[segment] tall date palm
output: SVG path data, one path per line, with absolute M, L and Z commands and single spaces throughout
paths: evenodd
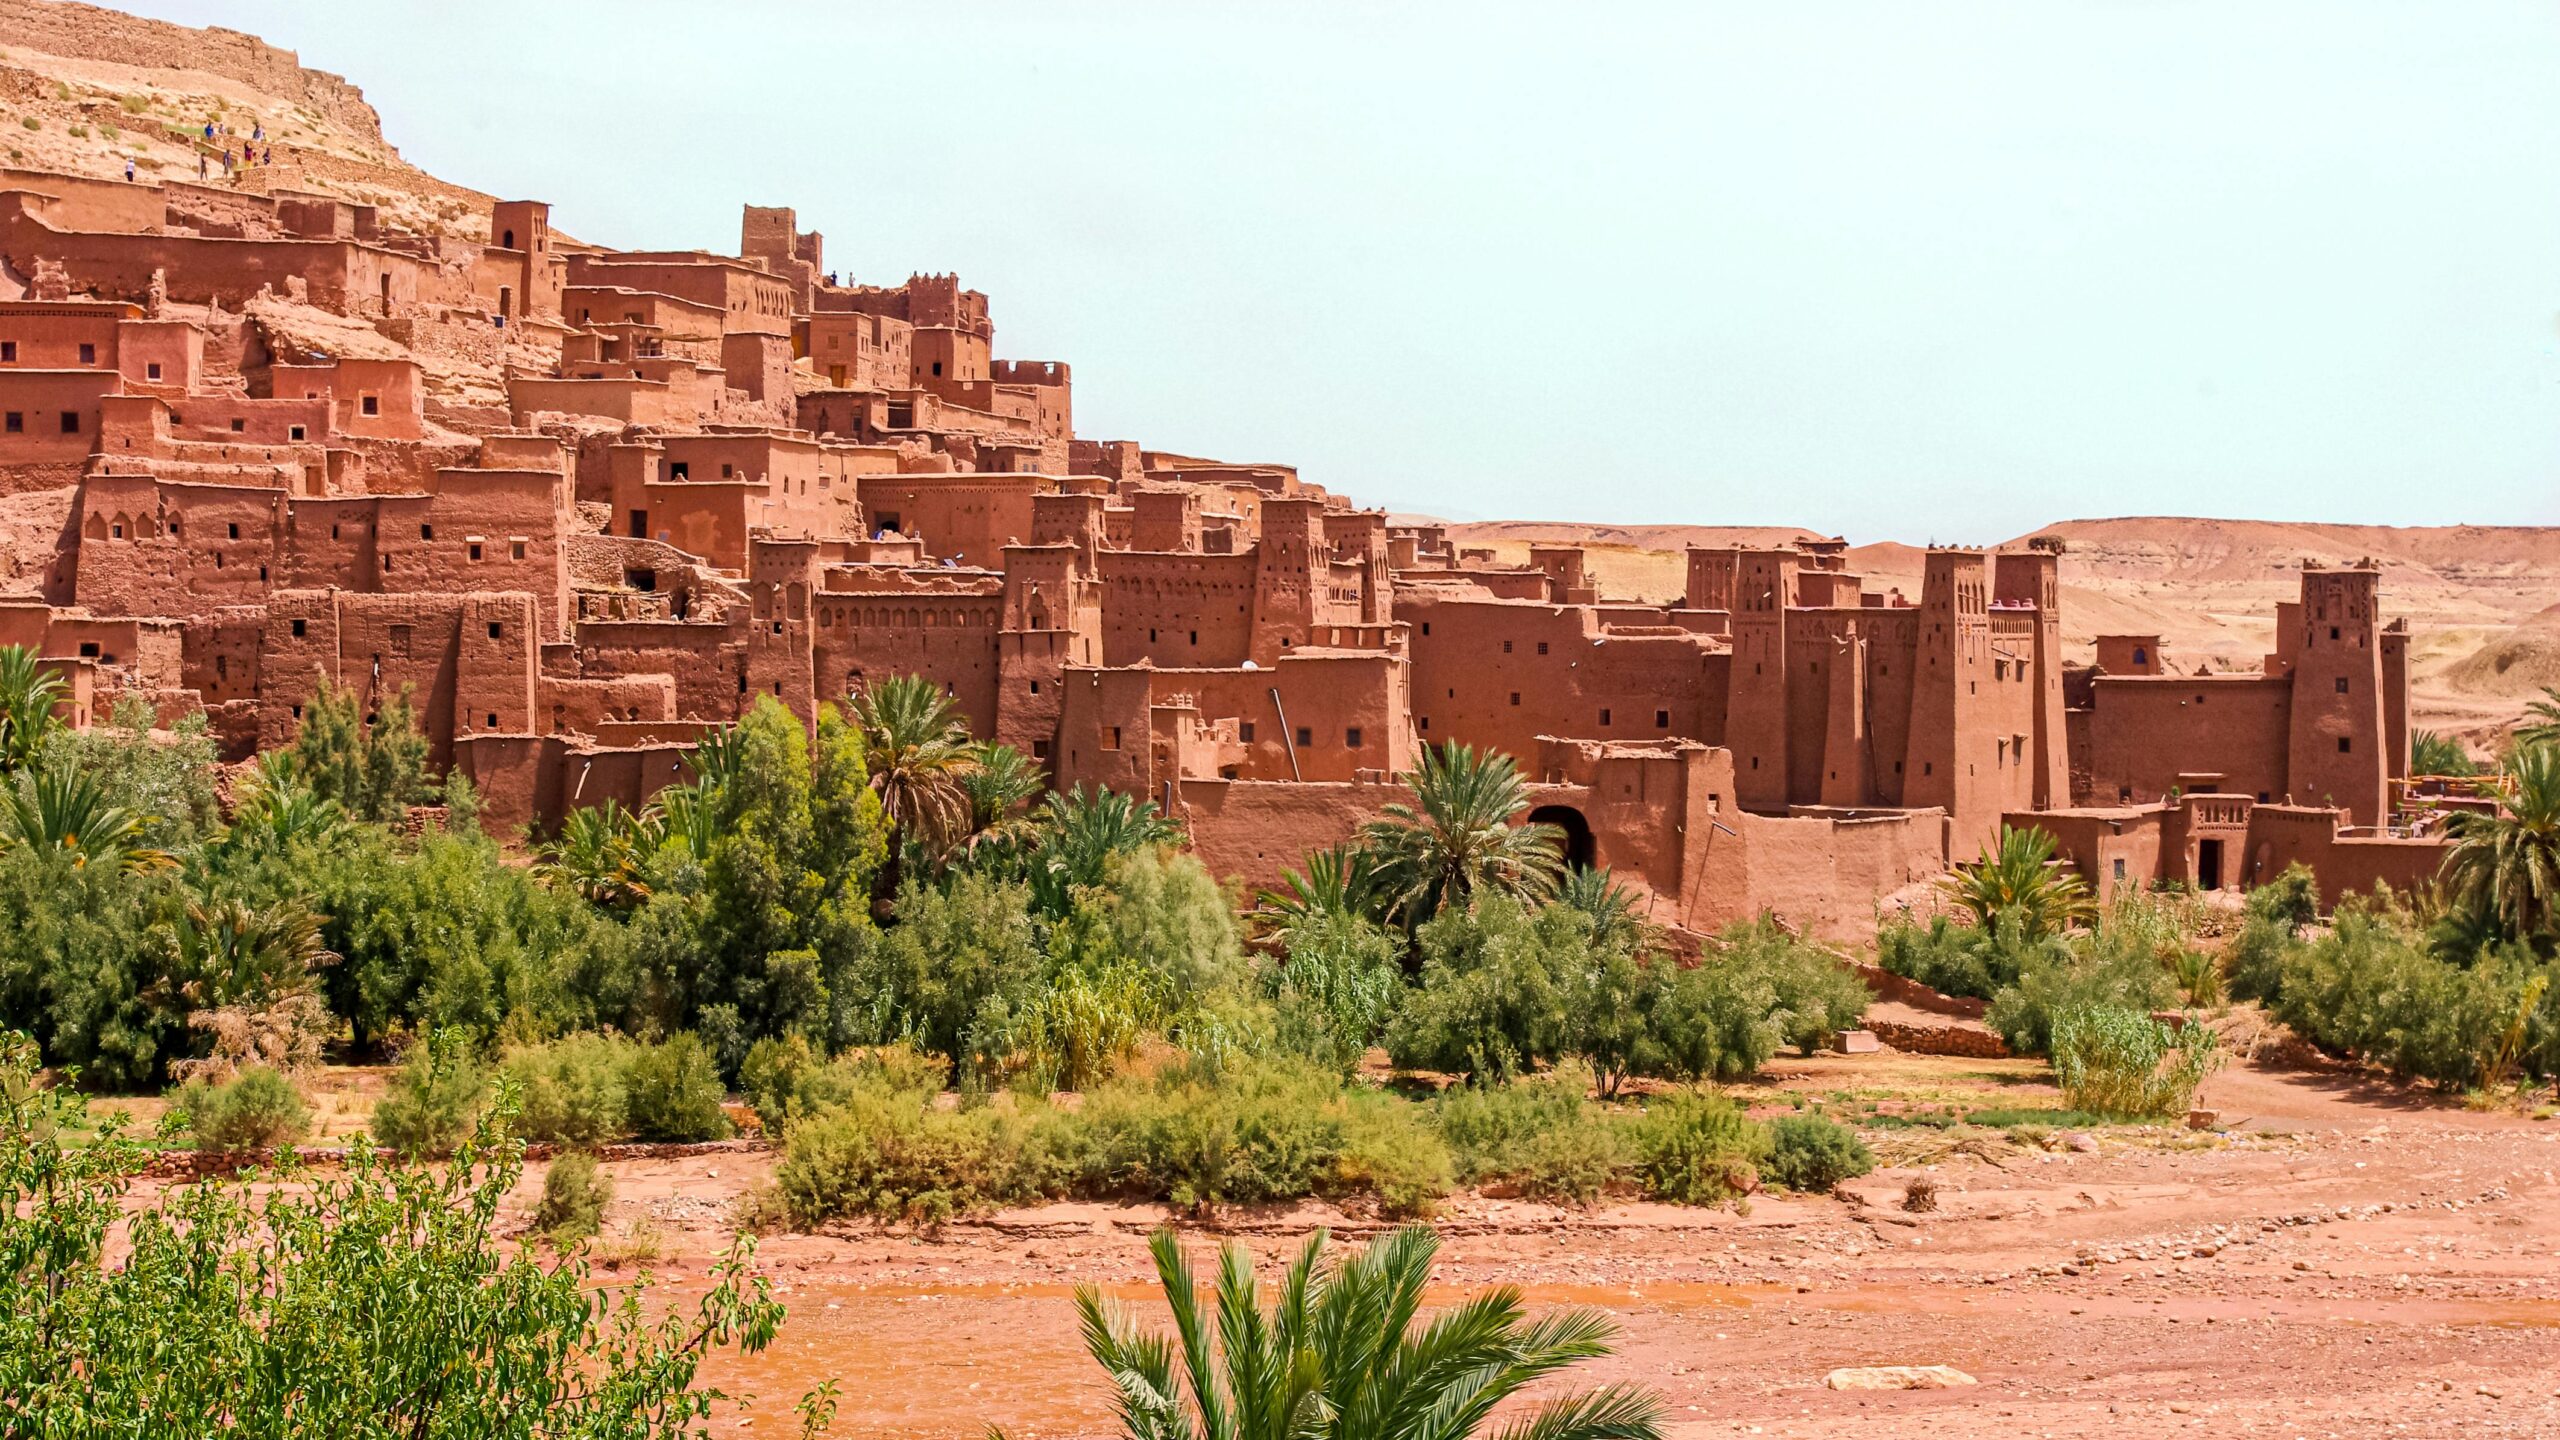
M 1415 799 L 1388 803 L 1363 832 L 1381 894 L 1387 897 L 1390 916 L 1412 929 L 1450 905 L 1463 905 L 1477 892 L 1492 892 L 1536 901 L 1551 894 L 1563 877 L 1562 831 L 1544 823 L 1511 824 L 1511 817 L 1527 806 L 1527 789 L 1511 757 L 1453 743 L 1424 749 L 1417 767 L 1403 777 Z
M 2546 945 L 2560 935 L 2560 743 L 2523 744 L 2510 754 L 2497 774 L 2498 807 L 2494 812 L 2458 814 L 2449 826 L 2455 840 L 2444 860 L 2442 875 L 2460 899 L 2510 937 Z

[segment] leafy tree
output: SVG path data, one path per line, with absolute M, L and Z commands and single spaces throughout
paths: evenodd
M 493 1117 L 450 1166 L 397 1166 L 355 1146 L 343 1170 L 298 1174 L 285 1186 L 215 1180 L 182 1188 L 133 1213 L 111 1263 L 107 1243 L 147 1154 L 109 1123 L 94 1141 L 77 1097 L 36 1084 L 33 1049 L 21 1039 L 0 1052 L 0 1251 L 9 1268 L 0 1290 L 0 1434 L 230 1434 L 256 1440 L 306 1435 L 318 1424 L 349 1436 L 464 1440 L 672 1440 L 697 1434 L 719 1393 L 695 1387 L 699 1364 L 712 1348 L 764 1349 L 784 1317 L 743 1240 L 713 1269 L 710 1290 L 693 1313 L 656 1319 L 641 1286 L 614 1300 L 594 1291 L 582 1258 L 553 1266 L 499 1236 L 503 1202 L 522 1172 L 521 1149 L 503 1139 L 503 1116 Z M 802 1403 L 806 1431 L 821 1426 L 830 1408 L 824 1392 Z
M 1488 893 L 1466 908 L 1444 908 L 1415 934 L 1422 958 L 1420 976 L 1388 1040 L 1397 1065 L 1454 1072 L 1496 1083 L 1523 1074 L 1567 1054 L 1574 1021 L 1574 980 L 1594 965 L 1588 919 L 1562 906 L 1531 909 L 1500 893 Z
M 1265 990 L 1276 1006 L 1280 1041 L 1285 1049 L 1348 1073 L 1384 1035 L 1405 993 L 1399 945 L 1377 926 L 1354 914 L 1316 914 L 1290 927 L 1280 961 L 1265 971 Z
M 859 958 L 847 994 L 861 1005 L 849 1018 L 849 1039 L 872 1043 L 904 1040 L 948 1060 L 957 1075 L 973 1052 L 972 1038 L 995 1001 L 998 1015 L 1027 1000 L 1045 970 L 1044 938 L 1034 925 L 1027 886 L 963 872 L 944 887 L 926 887 L 911 879 L 898 897 L 899 923 L 881 934 Z
M 0 774 L 11 774 L 31 764 L 58 723 L 54 710 L 65 685 L 58 673 L 43 666 L 30 646 L 0 646 Z
M 1243 1437 L 1301 1437 L 1305 1440 L 1466 1440 L 1486 1431 L 1494 1408 L 1551 1376 L 1608 1353 L 1613 1324 L 1595 1311 L 1569 1311 L 1530 1320 L 1514 1287 L 1485 1291 L 1423 1324 L 1418 1319 L 1439 1241 L 1427 1227 L 1394 1231 L 1343 1261 L 1325 1262 L 1325 1232 L 1317 1231 L 1288 1270 L 1272 1307 L 1264 1310 L 1248 1252 L 1232 1243 L 1222 1251 L 1210 1309 L 1203 1310 L 1198 1279 L 1173 1232 L 1161 1231 L 1149 1243 L 1175 1329 L 1175 1341 L 1138 1333 L 1128 1314 L 1091 1285 L 1076 1296 L 1085 1344 L 1112 1384 L 1123 1433 L 1133 1440 L 1239 1440 Z M 1517 1440 L 1657 1440 L 1661 1403 L 1649 1390 L 1620 1385 L 1556 1396 L 1499 1433 Z
M 2027 940 L 2062 931 L 2093 914 L 2088 888 L 2080 876 L 2055 862 L 2055 837 L 2038 827 L 2019 829 L 2003 824 L 1997 841 L 1974 863 L 1960 866 L 1945 882 L 1953 898 L 1974 915 L 1977 925 L 1987 928 L 2003 916 L 2014 916 Z
M 397 821 L 409 806 L 427 799 L 434 791 L 426 777 L 427 743 L 420 731 L 407 688 L 381 705 L 368 724 L 357 695 L 323 677 L 305 706 L 296 739 L 287 752 L 298 774 L 323 798 L 335 801 L 351 815 L 374 822 Z
M 0 945 L 0 1016 L 35 1035 L 49 1064 L 80 1069 L 86 1082 L 113 1087 L 141 1086 L 159 1078 L 164 1055 L 182 1042 L 181 1016 L 146 997 L 148 959 L 163 947 L 159 929 L 181 902 L 174 873 L 87 864 L 74 852 L 20 845 L 0 848 Z
M 150 703 L 130 694 L 119 697 L 106 724 L 80 729 L 57 726 L 43 744 L 38 766 L 63 768 L 96 780 L 105 803 L 132 813 L 143 822 L 140 844 L 171 852 L 195 844 L 218 828 L 219 802 L 213 781 L 216 754 L 205 713 L 196 710 L 156 734 L 156 717 Z
M 663 1021 L 674 1028 L 703 1028 L 713 1006 L 734 1006 L 742 1039 L 723 1064 L 733 1065 L 754 1038 L 797 1031 L 832 1037 L 839 1005 L 857 998 L 844 989 L 845 975 L 875 934 L 869 916 L 872 882 L 887 853 L 881 803 L 866 783 L 864 742 L 831 705 L 819 707 L 814 746 L 802 721 L 766 696 L 704 757 L 700 823 L 707 838 L 697 874 L 656 893 L 636 927 L 642 965 L 664 1002 Z
M 1827 1045 L 1838 1031 L 1855 1027 L 1873 999 L 1862 981 L 1823 947 L 1790 935 L 1765 914 L 1757 920 L 1728 927 L 1718 938 L 1725 952 L 1714 962 L 1750 975 L 1768 987 L 1768 1018 L 1780 1041 L 1810 1055 Z
M 2506 937 L 2549 949 L 2560 902 L 2560 743 L 2533 743 L 2520 746 L 2502 764 L 2497 781 L 2498 808 L 2491 812 L 2455 815 L 2450 827 L 2454 842 L 2445 857 L 2442 874 L 2460 898 L 2494 922 Z
M 1511 825 L 1509 818 L 1527 806 L 1527 791 L 1511 758 L 1454 743 L 1424 748 L 1418 767 L 1403 777 L 1415 800 L 1388 803 L 1364 831 L 1366 845 L 1375 854 L 1376 876 L 1392 917 L 1409 929 L 1417 928 L 1448 907 L 1460 907 L 1479 892 L 1536 900 L 1551 894 L 1562 873 L 1560 831 L 1544 824 Z

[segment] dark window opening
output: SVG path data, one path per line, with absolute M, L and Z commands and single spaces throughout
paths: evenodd
M 377 396 L 370 394 L 364 394 L 360 400 L 360 409 L 362 414 L 366 416 L 377 416 L 380 412 L 379 400 Z
M 503 626 L 502 622 L 493 621 L 488 623 L 487 628 L 488 638 L 495 639 L 503 638 Z
M 1345 733 L 1345 742 L 1346 748 L 1355 749 L 1362 748 L 1363 742 L 1363 733 L 1361 727 L 1347 727 Z
M 2339 753 L 2352 753 L 2352 738 L 2347 736 L 2339 736 L 2337 746 Z
M 1296 745 L 1302 748 L 1311 748 L 1313 743 L 1313 733 L 1311 727 L 1296 727 Z
M 302 619 L 293 619 L 291 623 L 291 634 L 297 638 L 306 636 L 306 621 Z

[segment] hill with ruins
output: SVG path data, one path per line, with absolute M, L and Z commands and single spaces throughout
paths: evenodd
M 2100 888 L 2244 884 L 2300 859 L 2349 888 L 2433 873 L 2441 812 L 2413 800 L 2409 732 L 2437 722 L 2486 734 L 2549 662 L 2534 608 L 2560 558 L 2539 533 L 2397 531 L 2173 520 L 2068 521 L 1989 549 L 1844 541 L 1771 528 L 1455 526 L 1396 519 L 1281 463 L 1234 463 L 1078 431 L 1068 361 L 1000 358 L 996 303 L 954 275 L 842 276 L 788 206 L 745 204 L 735 254 L 622 250 L 556 233 L 542 200 L 486 197 L 407 167 L 356 88 L 260 41 L 41 0 L 0 0 L 0 98 L 12 144 L 0 189 L 0 644 L 26 644 L 71 678 L 75 722 L 139 700 L 165 719 L 201 710 L 234 761 L 289 741 L 318 685 L 416 700 L 435 763 L 473 778 L 500 833 L 546 833 L 579 805 L 647 805 L 706 733 L 770 698 L 805 716 L 889 674 L 936 680 L 984 740 L 1017 748 L 1061 787 L 1113 787 L 1160 805 L 1220 873 L 1265 885 L 1393 800 L 1424 748 L 1452 741 L 1515 755 L 1576 862 L 1613 868 L 1663 925 L 1696 930 L 1768 909 L 1815 926 L 1856 925 L 2030 816 Z

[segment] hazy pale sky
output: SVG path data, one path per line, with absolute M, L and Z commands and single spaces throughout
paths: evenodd
M 740 204 L 793 204 L 844 277 L 892 284 L 914 270 L 953 270 L 991 296 L 1000 356 L 1073 362 L 1079 433 L 1237 459 L 1283 461 L 1364 501 L 1458 517 L 1806 525 L 1863 539 L 1996 541 L 2062 517 L 2167 513 L 2405 524 L 2560 522 L 2560 5 L 2217 0 L 1688 4 L 788 4 L 773 0 L 442 0 L 438 5 L 136 0 L 139 12 L 251 31 L 361 85 L 412 162 L 477 189 L 550 201 L 564 231 L 611 246 L 735 249 Z

